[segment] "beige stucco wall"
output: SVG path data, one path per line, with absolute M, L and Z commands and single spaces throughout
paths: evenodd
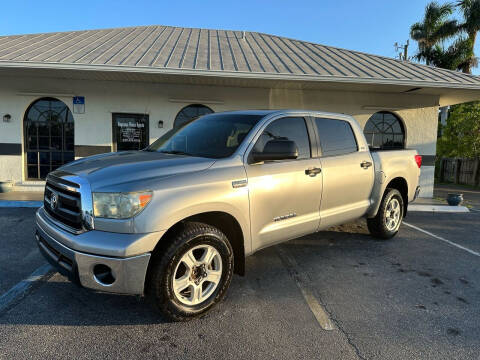
M 86 96 L 86 114 L 74 114 L 75 124 L 75 145 L 95 145 L 112 146 L 112 112 L 145 113 L 149 115 L 150 123 L 149 133 L 151 143 L 173 126 L 173 120 L 180 109 L 193 102 L 200 102 L 210 107 L 216 112 L 220 111 L 251 108 L 263 109 L 296 108 L 311 109 L 352 114 L 363 127 L 370 116 L 377 111 L 394 109 L 405 123 L 407 135 L 407 146 L 418 150 L 420 154 L 434 155 L 436 145 L 438 102 L 438 97 L 407 94 L 388 94 L 378 93 L 299 90 L 256 88 L 239 88 L 215 86 L 206 86 L 98 81 L 0 77 L 0 118 L 7 112 L 13 117 L 10 123 L 0 122 L 0 143 L 23 143 L 23 115 L 30 103 L 43 96 L 53 96 L 63 101 L 72 109 L 72 95 Z M 23 179 L 23 160 L 21 156 L 0 155 L 0 181 L 10 180 L 19 181 Z M 422 182 L 425 187 L 422 196 L 432 196 L 433 171 L 427 167 L 422 174 Z M 160 119 L 164 122 L 164 128 L 158 128 L 157 124 Z

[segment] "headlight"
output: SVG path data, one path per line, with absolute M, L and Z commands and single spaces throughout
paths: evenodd
M 93 193 L 94 216 L 98 218 L 103 218 L 124 219 L 133 217 L 145 208 L 152 198 L 152 191 L 143 191 L 145 192 L 121 193 Z

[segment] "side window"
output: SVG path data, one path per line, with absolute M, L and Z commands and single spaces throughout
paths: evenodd
M 305 159 L 311 157 L 310 143 L 307 129 L 304 118 L 300 117 L 287 117 L 285 118 L 278 119 L 269 124 L 257 141 L 254 147 L 254 151 L 262 152 L 265 145 L 269 140 L 276 139 L 286 139 L 294 141 L 298 148 L 299 155 L 297 159 Z
M 319 138 L 322 151 L 322 156 L 328 156 L 341 155 L 356 152 L 358 149 L 357 143 L 352 129 L 348 121 L 320 118 L 315 118 L 315 122 L 318 130 Z

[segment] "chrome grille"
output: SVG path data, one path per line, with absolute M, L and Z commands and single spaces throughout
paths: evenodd
M 62 179 L 54 177 L 49 175 L 47 178 L 44 195 L 44 208 L 50 216 L 67 226 L 77 231 L 82 229 L 82 218 L 81 195 L 79 190 L 80 186 L 78 184 Z

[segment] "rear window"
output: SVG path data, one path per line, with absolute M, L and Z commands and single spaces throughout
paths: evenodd
M 358 149 L 357 143 L 352 129 L 350 125 L 347 121 L 322 118 L 315 118 L 315 122 L 317 127 L 322 151 L 322 156 L 334 156 L 352 153 L 357 151 Z

